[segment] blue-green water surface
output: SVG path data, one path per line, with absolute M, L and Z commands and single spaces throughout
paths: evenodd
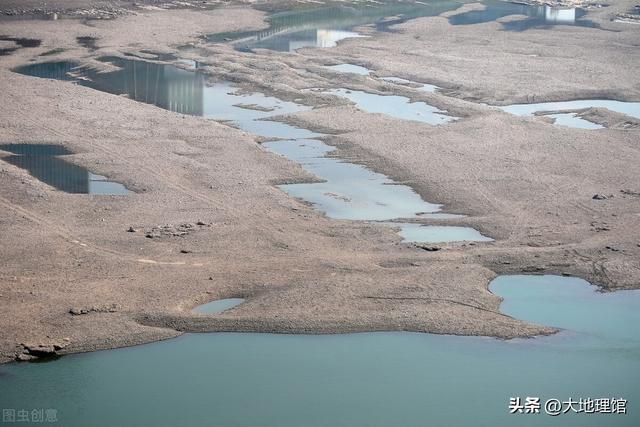
M 12 364 L 0 367 L 0 408 L 56 408 L 60 425 L 69 426 L 382 426 L 386 427 L 471 426 L 637 426 L 639 420 L 640 340 L 637 326 L 640 319 L 640 293 L 632 290 L 602 295 L 582 279 L 547 276 L 503 276 L 492 282 L 491 290 L 506 298 L 501 309 L 507 314 L 568 329 L 554 336 L 506 341 L 480 337 L 466 337 L 411 333 L 373 333 L 319 336 L 227 333 L 211 334 L 187 334 L 176 339 L 136 347 L 63 357 L 53 362 Z M 530 396 L 546 399 L 627 398 L 627 414 L 565 414 L 554 417 L 544 414 L 508 414 L 509 398 Z

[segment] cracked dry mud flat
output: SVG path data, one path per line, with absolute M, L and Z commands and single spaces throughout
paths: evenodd
M 208 8 L 134 8 L 112 20 L 0 20 L 3 36 L 42 41 L 37 47 L 18 47 L 0 59 L 0 144 L 58 144 L 71 151 L 64 160 L 122 184 L 136 194 L 121 196 L 70 194 L 56 190 L 8 162 L 0 162 L 0 352 L 5 362 L 26 350 L 65 353 L 117 347 L 173 337 L 185 331 L 241 331 L 299 333 L 409 331 L 511 338 L 551 333 L 554 329 L 521 321 L 499 312 L 500 298 L 488 291 L 489 281 L 501 273 L 573 274 L 609 290 L 638 288 L 640 279 L 640 171 L 638 119 L 598 108 L 580 112 L 580 116 L 604 127 L 595 131 L 562 127 L 544 116 L 518 117 L 494 107 L 520 103 L 605 98 L 637 102 L 640 26 L 610 21 L 612 16 L 633 6 L 630 2 L 615 2 L 607 8 L 588 10 L 586 17 L 600 28 L 560 25 L 510 32 L 509 23 L 532 18 L 516 14 L 470 25 L 453 25 L 447 16 L 484 10 L 481 4 L 469 4 L 439 14 L 400 22 L 383 32 L 366 25 L 355 30 L 368 37 L 348 38 L 327 49 L 302 48 L 294 52 L 256 49 L 253 53 L 236 49 L 233 40 L 206 42 L 203 35 L 243 32 L 267 28 L 266 13 L 241 2 Z M 426 201 L 443 205 L 443 211 L 465 216 L 409 220 L 429 225 L 473 227 L 495 241 L 416 244 L 403 241 L 393 228 L 371 222 L 334 219 L 280 190 L 279 185 L 319 181 L 300 165 L 267 149 L 264 138 L 235 128 L 227 122 L 174 112 L 69 82 L 25 76 L 11 71 L 18 66 L 49 61 L 68 61 L 103 73 L 116 69 L 98 59 L 105 56 L 139 59 L 190 68 L 193 60 L 211 85 L 225 80 L 246 93 L 261 93 L 310 107 L 278 120 L 324 135 L 322 140 L 337 149 L 330 154 L 409 186 Z M 364 111 L 348 101 L 326 92 L 340 88 L 355 93 L 399 96 L 425 103 L 459 119 L 437 126 Z M 214 316 L 199 316 L 190 311 L 197 305 L 225 298 L 244 298 L 244 304 Z M 374 75 L 338 73 L 325 67 L 344 63 L 367 67 Z M 432 92 L 382 79 L 391 76 L 440 88 Z M 260 113 L 266 108 L 247 103 L 244 109 Z

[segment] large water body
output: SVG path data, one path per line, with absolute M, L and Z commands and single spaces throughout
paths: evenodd
M 491 283 L 491 290 L 505 299 L 500 309 L 508 315 L 565 329 L 557 335 L 532 339 L 498 340 L 489 338 L 407 333 L 371 333 L 321 336 L 238 333 L 187 334 L 176 339 L 134 347 L 67 356 L 48 363 L 25 363 L 0 366 L 0 408 L 56 408 L 60 426 L 153 426 L 288 427 L 311 426 L 379 427 L 470 426 L 505 427 L 518 426 L 635 427 L 640 419 L 637 404 L 640 399 L 640 328 L 640 291 L 630 291 L 602 294 L 582 279 L 552 276 L 503 276 Z M 621 398 L 628 400 L 628 414 L 565 414 L 554 417 L 544 414 L 508 414 L 509 397 L 540 397 L 543 403 L 546 399 Z
M 474 2 L 439 0 L 427 2 L 392 1 L 331 2 L 327 5 L 310 8 L 301 8 L 272 14 L 269 18 L 269 28 L 264 30 L 212 34 L 205 38 L 210 42 L 233 42 L 237 50 L 250 51 L 257 49 L 266 49 L 289 52 L 305 47 L 334 47 L 338 41 L 351 37 L 360 37 L 356 27 L 371 25 L 379 31 L 388 31 L 392 25 L 402 23 L 414 18 L 437 16 L 445 12 L 454 11 L 466 3 Z M 547 6 L 526 5 L 495 0 L 481 1 L 486 9 L 458 13 L 448 18 L 450 25 L 471 25 L 494 21 L 508 16 L 523 15 L 522 19 L 502 23 L 504 30 L 522 31 L 534 27 L 546 27 L 554 25 L 572 25 L 594 27 L 594 23 L 583 18 L 586 12 L 580 9 L 554 8 Z
M 15 70 L 21 73 L 33 76 L 75 81 L 79 84 L 110 93 L 127 96 L 138 101 L 148 103 L 176 112 L 221 120 L 248 132 L 267 138 L 276 138 L 281 140 L 265 144 L 266 148 L 295 161 L 324 181 L 319 183 L 282 185 L 282 189 L 293 196 L 303 199 L 332 218 L 357 220 L 386 221 L 410 218 L 423 218 L 419 214 L 439 212 L 442 206 L 425 201 L 408 186 L 397 184 L 389 178 L 360 165 L 347 162 L 329 155 L 336 149 L 318 139 L 327 135 L 269 119 L 276 116 L 312 109 L 307 106 L 282 100 L 259 93 L 246 93 L 226 82 L 207 83 L 202 73 L 169 65 L 115 57 L 102 57 L 101 61 L 117 66 L 119 70 L 106 72 L 66 62 L 54 62 L 26 65 Z M 442 123 L 452 118 L 440 111 L 423 103 L 409 103 L 407 98 L 375 95 L 374 103 L 368 103 L 368 98 L 357 100 L 364 110 L 378 111 L 379 99 L 393 99 L 406 106 L 387 113 L 408 120 L 419 120 L 434 124 Z M 477 233 L 458 233 L 457 235 L 473 240 L 489 240 Z M 400 229 L 414 226 L 398 222 L 393 222 Z M 455 226 L 446 229 L 455 232 Z M 450 237 L 442 241 L 451 241 Z

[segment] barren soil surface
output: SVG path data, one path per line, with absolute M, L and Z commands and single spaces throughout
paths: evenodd
M 415 19 L 382 34 L 363 29 L 372 37 L 347 40 L 334 49 L 304 49 L 295 54 L 261 51 L 251 54 L 234 51 L 230 44 L 210 45 L 198 39 L 203 34 L 265 27 L 264 14 L 245 5 L 207 9 L 138 10 L 113 20 L 9 21 L 0 23 L 3 35 L 41 39 L 40 47 L 20 49 L 0 59 L 0 143 L 59 143 L 77 153 L 70 160 L 124 184 L 136 193 L 126 197 L 74 195 L 57 191 L 8 163 L 0 162 L 0 360 L 11 360 L 27 344 L 60 345 L 62 353 L 131 345 L 174 336 L 184 331 L 270 331 L 290 333 L 323 333 L 388 330 L 513 337 L 553 332 L 550 328 L 527 324 L 499 313 L 500 300 L 486 289 L 491 279 L 501 273 L 575 274 L 609 289 L 640 287 L 640 161 L 638 120 L 596 108 L 581 115 L 608 127 L 595 131 L 564 128 L 541 117 L 515 117 L 488 105 L 602 97 L 639 102 L 640 26 L 611 22 L 610 16 L 631 3 L 618 2 L 589 14 L 603 29 L 560 26 L 516 32 L 505 31 L 500 22 L 453 27 L 442 17 Z M 316 106 L 314 110 L 281 119 L 332 134 L 328 142 L 339 147 L 337 155 L 368 166 L 414 188 L 425 200 L 445 204 L 445 211 L 466 214 L 465 218 L 437 222 L 473 226 L 497 240 L 486 244 L 447 243 L 434 253 L 404 242 L 387 226 L 330 219 L 274 187 L 276 183 L 314 180 L 295 163 L 264 150 L 256 137 L 212 120 L 182 115 L 70 83 L 22 76 L 10 68 L 33 61 L 72 59 L 93 64 L 96 57 L 152 50 L 176 53 L 187 42 L 196 46 L 178 55 L 200 61 L 204 71 L 246 87 Z M 335 87 L 406 96 L 443 108 L 461 119 L 440 127 L 361 112 L 346 101 L 310 89 Z M 191 314 L 195 305 L 228 297 L 246 297 L 247 303 L 215 316 Z M 380 81 L 375 75 L 402 77 L 443 87 L 439 93 L 427 93 Z M 321 66 L 349 62 L 374 69 L 374 77 L 332 74 Z M 78 45 L 76 37 L 96 37 L 96 51 Z M 145 235 L 170 224 L 168 230 L 151 239 Z

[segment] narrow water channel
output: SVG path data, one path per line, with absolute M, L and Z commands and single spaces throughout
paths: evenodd
M 176 339 L 136 347 L 67 356 L 48 363 L 25 363 L 0 366 L 0 408 L 56 408 L 60 426 L 203 426 L 272 427 L 327 426 L 411 427 L 438 426 L 518 426 L 634 427 L 638 425 L 637 403 L 640 399 L 640 329 L 628 326 L 640 324 L 640 290 L 602 294 L 582 279 L 552 276 L 503 276 L 491 283 L 491 290 L 505 299 L 500 310 L 512 316 L 565 329 L 553 336 L 505 341 L 480 337 L 466 337 L 411 333 L 371 333 L 321 336 L 225 333 L 184 335 Z M 627 414 L 566 413 L 554 417 L 544 414 L 508 414 L 509 398 L 528 396 L 564 401 L 586 398 L 623 398 L 629 402 Z
M 429 233 L 429 225 L 424 225 L 417 231 L 414 225 L 396 221 L 404 219 L 429 220 L 421 214 L 441 211 L 441 205 L 425 202 L 411 187 L 396 183 L 387 176 L 372 171 L 365 167 L 330 156 L 335 149 L 321 140 L 323 134 L 270 119 L 280 115 L 309 110 L 311 107 L 278 99 L 261 93 L 246 93 L 226 82 L 207 84 L 204 74 L 170 65 L 116 57 L 102 57 L 101 61 L 117 66 L 119 70 L 106 73 L 68 63 L 54 62 L 25 65 L 15 71 L 31 76 L 69 80 L 99 90 L 120 95 L 125 94 L 138 101 L 152 104 L 172 111 L 222 120 L 245 131 L 267 138 L 276 138 L 280 140 L 263 144 L 266 148 L 301 164 L 306 169 L 325 182 L 282 185 L 279 187 L 293 196 L 308 202 L 331 218 L 372 221 L 389 221 L 406 236 L 413 236 L 407 241 L 419 241 L 420 236 L 425 236 L 425 241 L 435 243 L 434 237 L 440 237 L 442 242 L 456 241 L 460 238 L 477 241 L 491 240 L 477 232 L 467 233 L 468 228 L 440 227 Z M 343 95 L 354 99 L 359 107 L 366 111 L 385 113 L 404 120 L 417 120 L 436 125 L 454 119 L 441 111 L 422 102 L 410 103 L 409 98 L 350 92 Z M 396 108 L 390 109 L 382 107 L 391 101 Z
M 363 76 L 371 76 L 383 81 L 399 85 L 401 86 L 413 88 L 421 91 L 433 93 L 440 89 L 439 87 L 431 84 L 420 83 L 399 77 L 391 76 L 385 76 L 379 77 L 375 76 L 374 71 L 363 66 L 345 63 L 341 64 L 325 66 L 324 68 L 339 73 L 355 74 Z M 431 107 L 431 112 L 439 112 L 436 108 Z M 450 120 L 455 118 L 449 118 Z

